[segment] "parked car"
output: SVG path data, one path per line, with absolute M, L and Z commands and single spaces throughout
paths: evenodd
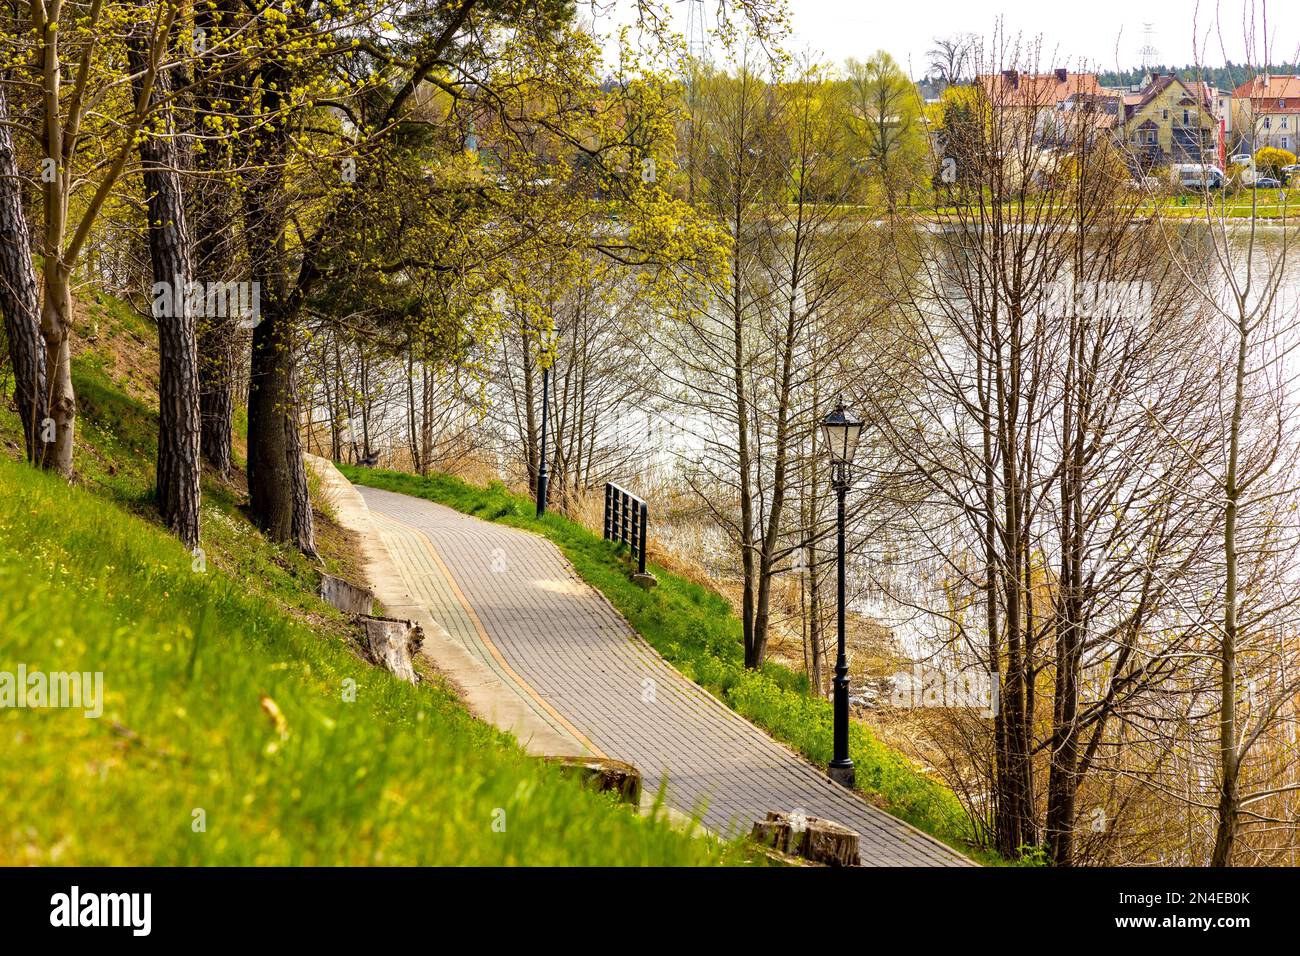
M 1249 188 L 1262 189 L 1274 189 L 1281 188 L 1281 182 L 1273 177 L 1261 176 L 1256 178 L 1253 182 L 1247 184 Z
M 1282 179 L 1284 183 L 1289 184 L 1294 180 L 1297 172 L 1300 172 L 1300 164 L 1293 164 L 1284 167 L 1280 170 Z
M 1253 165 L 1254 160 L 1252 155 L 1248 153 L 1241 153 L 1230 156 L 1229 163 L 1235 165 Z

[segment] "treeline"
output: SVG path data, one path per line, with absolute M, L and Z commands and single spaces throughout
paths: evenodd
M 519 5 L 501 0 L 342 0 L 336 3 L 65 2 L 57 0 L 0 13 L 0 216 L 4 229 L 0 303 L 28 460 L 72 478 L 75 472 L 77 404 L 71 369 L 80 287 L 106 263 L 132 259 L 113 247 L 139 239 L 147 250 L 147 272 L 130 292 L 158 322 L 161 359 L 156 500 L 163 519 L 189 546 L 198 545 L 201 467 L 229 473 L 232 409 L 247 401 L 250 512 L 270 536 L 314 555 L 312 516 L 302 458 L 303 355 L 320 323 L 349 339 L 450 363 L 462 342 L 490 336 L 504 318 L 493 297 L 506 289 L 538 336 L 550 320 L 526 278 L 532 263 L 603 254 L 633 268 L 669 267 L 711 245 L 691 213 L 648 174 L 666 143 L 673 82 L 627 49 L 611 83 L 594 37 L 578 27 L 569 3 Z M 741 3 L 736 11 L 762 34 L 768 23 L 763 3 Z M 661 64 L 673 38 L 653 29 L 646 36 L 650 60 Z M 236 381 L 248 381 L 247 396 L 232 393 Z
M 1138 67 L 1122 71 L 1110 71 L 1098 73 L 1099 82 L 1104 86 L 1113 88 L 1144 87 L 1151 78 L 1152 73 L 1173 74 L 1186 81 L 1193 82 L 1205 82 L 1218 89 L 1230 92 L 1256 75 L 1267 74 L 1294 76 L 1300 74 L 1300 64 L 1290 63 L 1259 65 L 1236 63 L 1230 60 L 1222 66 L 1213 67 L 1192 65 L 1174 66 L 1162 64 L 1146 69 Z

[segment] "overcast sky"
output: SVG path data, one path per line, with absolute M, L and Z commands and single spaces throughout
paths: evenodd
M 1194 22 L 1197 0 L 882 0 L 788 0 L 793 16 L 794 37 L 786 44 L 794 51 L 813 51 L 838 64 L 851 55 L 863 59 L 879 48 L 887 50 L 915 77 L 926 72 L 926 53 L 935 37 L 967 32 L 989 37 L 1001 16 L 1008 33 L 1043 37 L 1042 68 L 1090 64 L 1103 70 L 1140 65 L 1145 23 L 1152 25 L 1152 44 L 1158 51 L 1157 63 L 1184 65 L 1194 62 L 1194 49 L 1202 50 L 1201 63 L 1220 66 L 1226 57 L 1240 63 L 1245 59 L 1243 11 L 1255 10 L 1256 35 L 1263 40 L 1263 13 L 1268 17 L 1269 51 L 1274 62 L 1295 61 L 1300 47 L 1300 0 L 1218 0 L 1201 0 L 1198 24 Z M 685 32 L 687 0 L 670 0 L 680 28 Z M 717 0 L 704 0 L 711 26 Z M 1216 6 L 1223 40 L 1214 28 Z M 1252 59 L 1262 58 L 1262 42 Z

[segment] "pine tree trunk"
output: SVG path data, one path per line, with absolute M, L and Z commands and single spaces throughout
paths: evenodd
M 5 238 L 0 244 L 0 305 L 14 380 L 15 403 L 23 426 L 25 454 L 29 462 L 38 463 L 43 460 L 45 447 L 42 436 L 46 419 L 46 358 L 40 335 L 40 297 L 32 258 L 30 233 L 23 205 L 17 161 L 10 129 L 5 89 L 0 85 L 0 235 Z
M 138 147 L 142 161 L 149 229 L 148 235 L 154 283 L 154 316 L 159 330 L 159 420 L 157 470 L 157 503 L 165 523 L 190 549 L 199 542 L 201 477 L 199 386 L 195 320 L 190 291 L 193 280 L 192 256 L 179 171 L 179 155 L 168 110 L 160 112 L 166 125 L 163 135 L 144 135 Z M 128 58 L 136 80 L 136 96 L 141 96 L 141 79 L 147 67 L 146 54 L 137 41 L 130 45 Z M 167 91 L 164 77 L 154 87 L 156 101 Z
M 266 134 L 248 163 L 253 167 L 244 192 L 244 220 L 247 249 L 262 296 L 260 319 L 253 329 L 248 412 L 248 479 L 251 517 L 268 536 L 279 542 L 292 543 L 310 557 L 317 558 L 308 487 L 299 434 L 295 350 L 296 323 L 303 289 L 290 287 L 284 243 L 285 222 L 284 165 L 287 148 L 285 129 L 278 127 Z M 260 71 L 263 90 L 262 107 L 273 114 L 280 107 L 280 92 L 289 81 L 282 68 L 269 62 Z
M 202 457 L 223 477 L 230 473 L 236 354 L 238 328 L 233 316 L 207 315 L 197 321 Z M 194 153 L 194 167 L 207 174 L 198 179 L 188 196 L 196 278 L 206 282 L 226 282 L 232 278 L 234 236 L 232 227 L 234 206 L 229 190 L 219 173 L 228 166 L 226 146 L 213 143 Z M 216 102 L 230 95 L 230 81 L 208 75 L 207 60 L 201 58 L 196 64 L 195 125 L 202 132 L 205 117 L 217 113 Z M 235 0 L 217 0 L 217 4 L 197 4 L 194 13 L 196 30 L 202 30 L 208 47 L 225 41 L 231 28 Z

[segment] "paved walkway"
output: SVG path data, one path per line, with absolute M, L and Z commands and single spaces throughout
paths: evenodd
M 654 793 L 666 778 L 668 804 L 688 814 L 703 806 L 703 824 L 721 834 L 745 832 L 769 810 L 797 811 L 838 821 L 860 832 L 862 862 L 867 865 L 940 866 L 969 865 L 969 861 L 944 845 L 832 783 L 819 771 L 677 672 L 637 635 L 603 596 L 584 584 L 556 547 L 537 535 L 474 518 L 428 501 L 368 487 L 357 486 L 409 595 L 426 606 L 452 637 L 505 680 L 539 722 L 591 753 L 626 760 L 641 769 L 647 791 Z

